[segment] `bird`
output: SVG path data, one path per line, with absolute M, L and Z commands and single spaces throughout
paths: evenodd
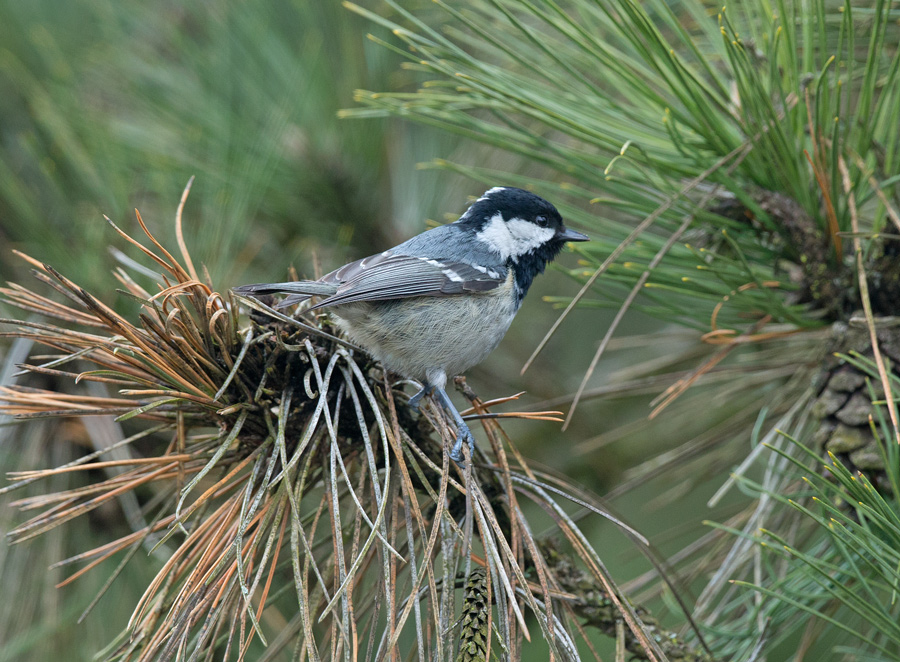
M 315 297 L 319 300 L 306 310 L 328 309 L 348 338 L 369 353 L 388 370 L 421 384 L 421 389 L 409 399 L 410 406 L 417 409 L 424 397 L 433 396 L 454 421 L 458 434 L 448 455 L 462 468 L 465 464 L 462 448 L 466 443 L 473 458 L 475 449 L 474 436 L 446 392 L 447 380 L 482 362 L 496 348 L 508 330 L 534 280 L 559 253 L 566 243 L 588 241 L 590 237 L 566 227 L 557 208 L 542 197 L 518 187 L 493 187 L 477 198 L 455 222 L 429 229 L 388 250 L 347 264 L 316 280 L 253 284 L 231 288 L 239 296 L 287 295 L 276 307 L 285 308 Z

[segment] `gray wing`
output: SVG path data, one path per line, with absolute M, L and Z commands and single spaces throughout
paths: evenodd
M 323 277 L 320 282 L 337 286 L 337 292 L 317 304 L 314 308 L 364 301 L 378 301 L 423 296 L 442 296 L 460 294 L 467 292 L 483 292 L 496 288 L 506 280 L 507 268 L 490 269 L 462 262 L 430 259 L 386 251 L 386 252 L 351 263 Z

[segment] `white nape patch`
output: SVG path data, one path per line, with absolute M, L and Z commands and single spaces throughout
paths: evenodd
M 499 253 L 502 259 L 512 258 L 515 262 L 521 256 L 549 241 L 555 234 L 555 230 L 551 228 L 543 228 L 534 223 L 518 218 L 514 218 L 504 222 L 503 215 L 499 212 L 490 218 L 488 222 L 482 230 L 476 234 L 476 238 L 487 245 L 492 250 Z
M 489 199 L 491 195 L 492 195 L 501 191 L 506 190 L 507 187 L 493 187 L 484 193 L 477 201 L 483 201 Z

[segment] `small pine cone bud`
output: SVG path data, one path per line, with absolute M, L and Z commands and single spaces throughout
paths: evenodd
M 485 662 L 487 658 L 488 624 L 488 618 L 490 606 L 488 594 L 487 576 L 484 567 L 472 568 L 466 588 L 461 622 L 460 645 L 457 662 Z

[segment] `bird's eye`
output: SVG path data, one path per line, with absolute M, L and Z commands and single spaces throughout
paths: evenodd
M 535 222 L 542 227 L 547 227 L 550 222 L 548 216 L 541 214 L 543 215 L 539 215 L 535 218 Z

